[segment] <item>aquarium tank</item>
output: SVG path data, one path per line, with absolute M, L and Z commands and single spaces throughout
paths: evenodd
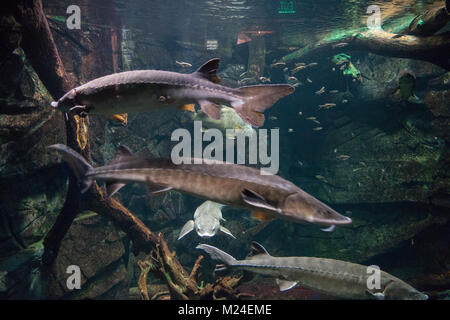
M 418 0 L 176 0 L 18 0 L 1 3 L 0 20 L 0 300 L 254 300 L 450 300 L 450 1 Z M 196 311 L 187 303 L 178 314 L 191 314 Z

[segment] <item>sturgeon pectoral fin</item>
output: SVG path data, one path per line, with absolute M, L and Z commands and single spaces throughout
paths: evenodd
M 219 227 L 221 228 L 219 228 L 221 232 L 232 237 L 232 238 L 236 239 L 235 237 L 231 232 L 231 231 L 226 228 L 222 226 Z
M 333 232 L 335 228 L 335 225 L 331 225 L 331 226 L 327 228 L 321 229 L 321 231 L 328 232 Z
M 394 280 L 389 280 L 391 281 L 388 281 L 384 288 L 383 293 L 383 295 L 386 295 L 386 293 L 389 288 L 394 282 Z
M 172 189 L 174 188 L 170 187 L 157 185 L 149 184 L 148 187 L 149 192 L 153 195 L 157 195 L 171 190 Z
M 180 232 L 179 236 L 177 240 L 179 240 L 194 229 L 194 222 L 193 220 L 189 220 L 182 228 Z
M 224 264 L 217 264 L 215 267 L 214 272 L 225 272 L 229 270 L 229 268 Z
M 386 293 L 389 288 L 394 282 L 394 280 L 389 280 L 391 281 L 388 281 L 384 288 L 382 292 L 371 292 L 368 290 L 366 290 L 366 293 L 370 295 L 372 297 L 379 300 L 385 300 L 386 296 Z
M 277 278 L 276 281 L 279 286 L 281 292 L 282 291 L 286 291 L 291 289 L 296 286 L 298 282 L 294 281 L 292 281 L 282 280 Z
M 82 105 L 77 105 L 69 109 L 69 112 L 76 112 L 74 113 L 79 114 L 83 112 L 87 113 L 88 112 L 88 108 L 86 106 Z
M 221 117 L 221 107 L 218 105 L 214 103 L 207 100 L 200 100 L 198 102 L 202 111 L 211 118 L 217 120 L 219 120 Z
M 373 293 L 368 290 L 366 290 L 366 293 L 370 298 L 380 300 L 385 300 L 385 295 L 382 293 L 381 292 Z
M 106 183 L 106 187 L 107 197 L 109 198 L 113 196 L 116 193 L 123 187 L 127 184 L 123 183 L 120 183 L 116 181 L 111 181 Z
M 259 208 L 272 210 L 280 213 L 280 209 L 275 207 L 267 202 L 264 198 L 264 197 L 253 191 L 248 189 L 243 189 L 241 192 L 241 196 L 243 201 L 248 204 Z

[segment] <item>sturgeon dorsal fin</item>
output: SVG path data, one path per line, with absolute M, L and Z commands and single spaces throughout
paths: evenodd
M 192 74 L 201 77 L 215 83 L 219 83 L 221 79 L 220 78 L 216 73 L 217 70 L 219 66 L 220 59 L 219 58 L 215 58 L 210 60 L 205 63 L 196 71 Z
M 254 240 L 251 244 L 251 250 L 247 257 L 247 258 L 252 257 L 263 254 L 271 256 L 270 255 L 267 251 L 262 245 L 255 241 Z
M 126 146 L 122 145 L 117 148 L 115 158 L 108 163 L 108 165 L 110 165 L 118 163 L 125 158 L 134 156 L 130 148 L 129 148 Z

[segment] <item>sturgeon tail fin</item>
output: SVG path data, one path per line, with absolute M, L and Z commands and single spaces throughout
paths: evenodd
M 200 244 L 198 245 L 197 245 L 196 249 L 200 249 L 206 252 L 213 260 L 217 260 L 223 263 L 224 264 L 220 264 L 216 265 L 215 272 L 218 272 L 226 270 L 236 264 L 237 264 L 237 260 L 233 257 L 227 253 L 213 246 L 205 244 Z
M 91 186 L 93 182 L 92 180 L 86 177 L 86 173 L 93 168 L 80 154 L 65 145 L 61 144 L 55 144 L 47 147 L 48 148 L 57 151 L 61 153 L 65 161 L 69 166 L 77 179 L 81 189 L 81 193 L 86 192 Z
M 237 88 L 235 93 L 242 99 L 231 102 L 231 104 L 236 111 L 243 120 L 255 127 L 263 126 L 265 118 L 263 112 L 280 99 L 290 94 L 296 90 L 293 86 L 285 84 L 273 84 L 271 85 L 262 85 L 246 86 Z

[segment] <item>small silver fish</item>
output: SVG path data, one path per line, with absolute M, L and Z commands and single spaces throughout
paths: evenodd
M 348 45 L 348 43 L 344 42 L 340 42 L 342 43 L 338 43 L 333 45 L 332 46 L 333 49 L 338 48 L 342 48 Z
M 302 116 L 302 112 L 298 112 L 298 115 L 301 116 Z
M 310 120 L 316 120 L 316 117 L 308 117 L 305 119 Z
M 323 109 L 328 109 L 336 106 L 336 104 L 334 103 L 325 103 L 327 104 L 319 105 L 319 106 L 320 109 L 325 108 Z
M 338 93 L 340 91 L 336 90 L 330 90 L 329 93 L 334 94 Z
M 272 68 L 277 67 L 284 66 L 287 64 L 284 62 L 277 62 L 273 63 L 269 66 Z
M 303 69 L 308 68 L 305 66 L 298 66 L 290 71 L 293 73 L 295 73 Z
M 320 125 L 320 122 L 318 120 L 314 119 L 315 120 L 311 120 L 314 122 L 315 122 L 315 123 Z
M 328 182 L 325 177 L 324 177 L 320 175 L 315 175 L 315 178 L 319 180 L 327 183 Z
M 185 62 L 175 61 L 176 64 L 184 68 L 191 67 L 192 67 L 192 64 Z
M 314 62 L 309 64 L 306 66 L 309 67 L 317 66 L 319 64 L 316 62 Z
M 293 131 L 294 133 L 294 129 L 290 128 L 288 128 L 288 132 L 292 133 Z
M 309 78 L 305 79 L 308 81 L 306 82 L 312 83 L 312 80 Z
M 313 128 L 313 131 L 319 131 L 323 129 L 323 127 L 317 127 Z
M 348 100 L 347 99 L 343 99 L 342 102 L 344 104 L 348 102 Z
M 338 159 L 344 161 L 348 160 L 350 157 L 349 155 L 339 155 L 335 157 Z
M 254 78 L 252 78 L 248 77 L 250 78 L 245 78 L 238 81 L 239 84 L 246 84 L 250 82 L 256 83 L 256 79 Z
M 296 87 L 303 85 L 302 82 L 298 82 L 296 83 L 295 83 L 291 86 Z
M 296 77 L 292 76 L 291 76 L 287 79 L 290 81 L 298 81 L 298 79 Z
M 275 116 L 271 116 L 270 115 L 269 120 L 276 120 L 279 119 Z
M 271 82 L 270 78 L 264 77 L 260 77 L 259 80 L 264 83 Z
M 325 92 L 325 88 L 323 85 L 320 90 L 319 88 L 319 90 L 315 92 L 316 95 L 320 95 L 324 93 Z
M 239 75 L 239 78 L 241 78 L 247 75 L 248 73 L 248 71 L 247 71 L 243 72 L 243 73 Z

